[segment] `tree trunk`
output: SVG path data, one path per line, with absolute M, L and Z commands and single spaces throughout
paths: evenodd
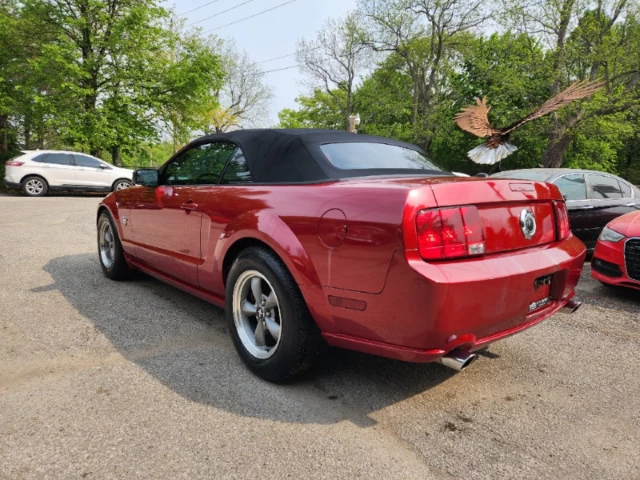
M 38 138 L 37 145 L 38 149 L 42 149 L 41 150 L 45 148 L 45 129 L 44 124 L 41 123 L 38 128 Z
M 549 137 L 548 145 L 542 157 L 542 165 L 546 168 L 559 168 L 563 165 L 565 153 L 573 139 L 572 136 L 568 134 L 564 128 L 555 128 Z
M 24 126 L 24 133 L 25 145 L 25 149 L 31 149 L 31 127 L 28 121 L 26 120 L 25 119 Z
M 113 165 L 120 167 L 121 166 L 120 147 L 119 145 L 115 145 L 111 147 L 111 149 L 112 161 Z
M 573 140 L 572 130 L 584 117 L 585 113 L 585 109 L 580 109 L 576 114 L 563 121 L 558 119 L 554 121 L 546 149 L 542 157 L 542 165 L 547 168 L 558 168 L 563 165 L 565 153 Z
M 0 129 L 2 129 L 2 140 L 0 148 L 0 151 L 5 152 L 9 151 L 8 150 L 8 136 L 7 132 L 8 126 L 8 117 L 7 115 L 4 115 L 0 116 Z

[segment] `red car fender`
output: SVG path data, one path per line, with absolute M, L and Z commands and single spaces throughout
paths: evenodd
M 228 223 L 216 244 L 214 254 L 216 270 L 214 278 L 219 279 L 221 288 L 223 274 L 222 270 L 227 254 L 237 242 L 249 239 L 257 240 L 265 244 L 275 252 L 284 263 L 300 288 L 301 292 L 313 319 L 322 331 L 334 331 L 336 328 L 329 304 L 318 275 L 309 255 L 295 234 L 282 219 L 270 211 L 266 210 L 245 212 Z
M 220 269 L 229 250 L 237 241 L 249 238 L 258 240 L 269 246 L 282 259 L 298 285 L 313 285 L 320 286 L 320 280 L 310 257 L 295 234 L 281 218 L 268 210 L 245 212 L 230 221 L 227 225 L 215 247 L 214 256 L 217 260 L 216 264 Z
M 122 239 L 123 237 L 122 227 L 119 214 L 118 209 L 116 198 L 113 193 L 103 199 L 98 208 L 96 218 L 96 223 L 104 210 L 107 210 L 111 216 L 114 222 L 117 229 L 119 238 Z

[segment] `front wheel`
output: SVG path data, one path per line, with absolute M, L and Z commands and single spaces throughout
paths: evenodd
M 126 179 L 121 179 L 114 182 L 114 183 L 112 187 L 112 191 L 116 191 L 123 190 L 127 188 L 129 188 L 133 185 L 132 182 Z
M 104 211 L 100 216 L 97 224 L 98 232 L 98 250 L 100 263 L 105 276 L 113 280 L 119 280 L 127 278 L 131 275 L 131 271 L 126 262 L 117 230 L 110 216 Z
M 232 266 L 228 277 L 226 289 L 226 314 L 234 345 L 240 357 L 247 367 L 263 379 L 275 382 L 284 381 L 309 368 L 319 352 L 322 342 L 319 330 L 312 319 L 304 300 L 293 278 L 279 258 L 269 251 L 258 248 L 250 248 L 241 253 Z

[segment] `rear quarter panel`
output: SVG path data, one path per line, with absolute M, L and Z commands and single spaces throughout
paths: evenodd
M 299 285 L 331 286 L 342 289 L 373 293 L 382 291 L 393 252 L 402 247 L 401 223 L 406 189 L 386 186 L 375 188 L 344 184 L 337 183 L 297 186 L 276 185 L 268 186 L 220 186 L 208 197 L 204 212 L 211 221 L 202 232 L 204 262 L 199 277 L 201 288 L 223 294 L 222 266 L 225 256 L 234 243 L 244 238 L 254 238 L 267 244 L 280 255 Z M 338 246 L 326 245 L 319 236 L 320 218 L 330 210 L 341 210 L 346 218 L 346 233 Z

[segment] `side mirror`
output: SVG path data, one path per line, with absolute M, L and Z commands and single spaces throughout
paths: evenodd
M 102 164 L 101 165 L 100 163 L 99 168 L 104 170 L 105 169 L 109 169 L 111 168 L 106 165 Z
M 488 173 L 480 172 L 475 175 L 475 177 L 477 177 L 484 178 L 489 177 Z
M 140 185 L 150 187 L 157 187 L 159 178 L 159 173 L 157 169 L 138 169 L 134 171 L 132 180 L 135 185 Z

